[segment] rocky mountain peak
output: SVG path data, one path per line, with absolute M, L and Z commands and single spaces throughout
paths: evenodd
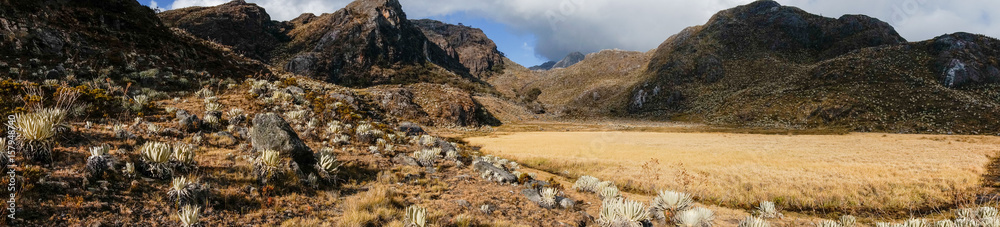
M 585 55 L 579 52 L 572 52 L 565 57 L 554 65 L 552 67 L 553 69 L 560 68 L 567 68 L 571 66 L 584 60 L 586 57 Z

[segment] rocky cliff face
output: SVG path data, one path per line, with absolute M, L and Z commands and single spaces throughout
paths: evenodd
M 267 63 L 271 61 L 275 51 L 283 42 L 287 42 L 288 38 L 281 31 L 281 24 L 271 20 L 265 9 L 254 4 L 243 1 L 233 1 L 228 3 L 213 7 L 191 7 L 163 12 L 158 15 L 167 26 L 180 28 L 196 36 L 206 39 L 215 41 L 221 44 L 233 47 L 236 52 L 241 53 L 248 57 Z
M 679 117 L 717 124 L 758 127 L 805 128 L 825 127 L 864 131 L 959 133 L 996 133 L 1000 119 L 1000 102 L 997 89 L 997 45 L 1000 41 L 992 38 L 961 33 L 942 36 L 928 41 L 908 43 L 886 23 L 863 15 L 846 15 L 836 19 L 812 15 L 797 8 L 782 6 L 773 1 L 758 1 L 720 12 L 704 25 L 689 28 L 669 38 L 655 51 L 646 69 L 647 75 L 633 87 L 627 101 L 631 115 L 661 119 Z
M 473 60 L 478 53 L 470 52 L 463 48 L 466 44 L 457 42 L 444 42 L 450 50 L 445 50 L 435 42 L 428 39 L 422 31 L 408 20 L 398 0 L 358 0 L 333 13 L 320 15 L 305 14 L 289 22 L 273 22 L 262 8 L 240 1 L 235 1 L 218 6 L 189 8 L 164 12 L 160 15 L 171 25 L 187 30 L 200 37 L 233 46 L 238 50 L 282 68 L 288 72 L 353 87 L 364 87 L 381 84 L 407 84 L 421 82 L 456 81 L 464 80 L 465 86 L 475 81 L 469 69 L 459 59 L 464 56 L 468 59 L 467 63 L 478 70 L 493 67 L 494 55 L 486 53 L 486 60 Z M 486 46 L 487 39 L 480 41 Z
M 503 71 L 504 64 L 503 55 L 497 48 L 496 44 L 485 35 L 481 29 L 458 25 L 453 25 L 434 20 L 423 19 L 410 21 L 419 28 L 427 38 L 442 48 L 452 58 L 459 59 L 463 66 L 469 69 L 472 74 L 480 78 L 485 78 Z
M 242 76 L 269 73 L 263 64 L 238 57 L 232 53 L 179 31 L 173 30 L 161 23 L 152 10 L 134 1 L 120 0 L 100 1 L 92 0 L 70 1 L 45 0 L 41 1 L 0 1 L 0 66 L 0 70 L 15 78 L 58 79 L 71 74 L 81 80 L 107 75 L 115 78 L 151 69 L 179 74 L 184 70 L 203 71 L 216 76 Z

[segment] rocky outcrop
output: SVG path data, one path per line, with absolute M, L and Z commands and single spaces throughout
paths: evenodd
M 513 183 L 517 182 L 517 177 L 512 174 L 511 173 L 488 162 L 478 161 L 473 164 L 473 169 L 480 173 L 485 175 L 487 178 L 500 183 Z
M 381 86 L 369 88 L 370 93 L 377 106 L 388 113 L 387 115 L 399 122 L 406 121 L 416 122 L 424 125 L 443 126 L 462 126 L 495 125 L 499 122 L 476 102 L 468 91 L 447 85 L 422 83 L 404 86 Z
M 561 60 L 553 65 L 550 69 L 567 68 L 584 60 L 586 56 L 583 54 L 579 52 L 572 52 L 565 57 Z
M 1000 82 L 1000 50 L 1000 43 L 995 39 L 980 35 L 965 33 L 956 33 L 937 37 L 926 42 L 930 53 L 934 56 L 933 65 L 935 71 L 940 72 L 939 79 L 944 86 L 951 88 L 961 87 L 967 85 L 979 85 Z
M 252 121 L 253 125 L 250 134 L 252 147 L 259 152 L 265 150 L 271 150 L 278 151 L 284 157 L 290 157 L 305 174 L 314 173 L 315 171 L 312 167 L 316 164 L 316 160 L 311 149 L 301 140 L 289 124 L 277 114 L 273 113 L 257 114 Z
M 158 72 L 150 81 L 140 81 L 140 85 L 156 85 L 162 90 L 190 86 L 176 80 L 163 80 L 162 77 L 170 73 L 195 79 L 208 74 L 224 77 L 243 76 L 269 72 L 263 64 L 245 59 L 214 45 L 163 25 L 152 10 L 135 1 L 121 0 L 97 1 L 67 1 L 44 0 L 40 1 L 0 1 L 0 36 L 3 40 L 0 45 L 0 70 L 33 76 L 38 79 L 58 79 L 70 74 L 80 79 L 96 78 L 101 75 L 110 75 L 111 79 L 117 79 L 122 76 L 154 69 Z M 195 71 L 206 71 L 197 76 Z M 193 73 L 182 73 L 190 69 Z
M 281 26 L 278 22 L 272 21 L 265 9 L 252 3 L 247 3 L 241 0 L 237 0 L 214 7 L 190 7 L 163 12 L 158 15 L 167 26 L 180 28 L 196 36 L 206 39 L 215 41 L 221 44 L 233 47 L 235 51 L 249 57 L 266 63 L 270 62 L 273 56 L 272 52 L 288 39 L 280 30 Z
M 411 20 L 411 22 L 419 28 L 429 40 L 441 47 L 447 54 L 453 58 L 458 59 L 474 75 L 480 78 L 484 78 L 497 73 L 502 73 L 504 65 L 503 54 L 497 48 L 496 44 L 485 35 L 482 30 L 462 25 L 453 25 L 429 19 Z

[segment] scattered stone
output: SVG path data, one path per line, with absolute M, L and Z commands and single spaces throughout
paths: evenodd
M 517 177 L 505 170 L 497 167 L 487 162 L 475 162 L 473 167 L 477 172 L 484 173 L 489 173 L 493 175 L 488 178 L 500 183 L 513 183 L 517 182 Z
M 199 130 L 201 124 L 201 120 L 195 115 L 189 113 L 185 110 L 177 110 L 175 114 L 180 130 L 190 132 L 194 132 Z
M 424 134 L 425 132 L 422 128 L 422 127 L 415 123 L 409 122 L 404 122 L 399 125 L 398 130 L 398 131 L 403 132 L 405 132 L 407 136 L 415 136 Z
M 395 163 L 399 165 L 420 166 L 419 162 L 414 158 L 406 155 L 402 153 L 399 153 L 401 154 L 397 154 L 392 160 L 394 164 Z

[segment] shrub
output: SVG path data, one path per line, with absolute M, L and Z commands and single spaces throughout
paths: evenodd
M 173 146 L 173 152 L 171 156 L 174 160 L 179 162 L 183 164 L 189 164 L 194 163 L 195 153 L 196 148 L 192 145 L 183 143 L 178 143 Z
M 676 214 L 672 219 L 675 224 L 680 227 L 711 227 L 714 220 L 714 212 L 706 208 L 700 207 L 692 209 L 683 211 Z
M 988 217 L 984 217 L 980 218 L 980 227 L 1000 227 L 1000 219 L 999 219 L 995 217 L 986 216 Z
M 773 202 L 769 201 L 762 201 L 758 207 L 756 211 L 759 217 L 768 219 L 775 218 L 780 218 L 784 216 L 778 211 L 778 210 Z
M 214 102 L 209 102 L 205 104 L 205 110 L 208 112 L 217 112 L 221 111 L 223 107 L 222 104 L 221 104 Z
M 140 149 L 141 157 L 146 167 L 147 173 L 149 171 L 150 177 L 162 179 L 166 179 L 172 176 L 173 170 L 169 165 L 169 160 L 172 153 L 172 149 L 168 144 L 159 142 L 146 142 Z
M 600 186 L 602 184 L 599 184 L 599 189 L 600 187 L 598 194 L 599 196 L 602 200 L 615 199 L 621 196 L 619 191 L 617 187 L 612 183 L 610 184 L 603 184 L 603 187 Z M 605 181 L 608 182 L 610 181 Z
M 598 182 L 599 184 L 599 179 L 595 177 L 589 176 L 581 176 L 581 177 L 577 179 L 572 188 L 578 191 L 585 192 L 597 192 L 596 189 Z
M 95 147 L 90 148 L 90 155 L 87 160 L 86 169 L 90 177 L 95 179 L 100 178 L 104 178 L 109 171 L 114 168 L 113 157 L 108 154 L 110 147 L 106 145 Z
M 412 205 L 406 208 L 406 219 L 405 221 L 408 226 L 426 227 L 426 209 L 415 205 Z
M 324 172 L 326 179 L 331 180 L 335 180 L 339 169 L 341 165 L 338 161 L 336 156 L 332 148 L 324 148 L 319 151 L 317 155 L 319 169 Z
M 197 206 L 187 205 L 180 209 L 178 216 L 184 226 L 190 227 L 198 224 L 201 213 L 201 207 Z
M 761 218 L 752 216 L 749 216 L 739 222 L 738 227 L 770 227 L 770 224 L 765 220 Z

